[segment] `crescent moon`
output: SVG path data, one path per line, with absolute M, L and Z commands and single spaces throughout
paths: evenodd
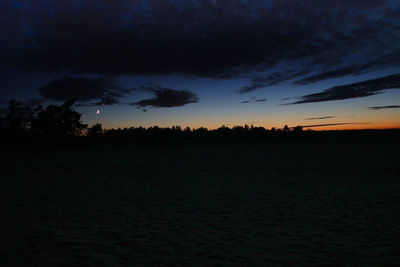
M 96 114 L 100 114 L 100 110 L 98 110 L 97 109 Z

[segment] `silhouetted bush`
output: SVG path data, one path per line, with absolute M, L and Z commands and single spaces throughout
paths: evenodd
M 102 125 L 103 124 L 97 123 L 92 126 L 88 128 L 88 136 L 91 137 L 98 137 L 102 135 L 103 134 L 103 130 Z

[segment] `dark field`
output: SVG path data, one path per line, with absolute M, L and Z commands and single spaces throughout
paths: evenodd
M 284 143 L 274 144 L 203 145 L 151 147 L 108 147 L 98 148 L 8 152 L 1 152 L 1 227 L 0 266 L 29 265 L 44 266 L 77 265 L 196 266 L 259 266 L 281 265 L 336 266 L 341 265 L 364 266 L 395 266 L 400 264 L 400 144 L 340 144 Z

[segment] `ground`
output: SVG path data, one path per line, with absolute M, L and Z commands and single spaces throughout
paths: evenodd
M 2 204 L 0 257 L 2 266 L 29 265 L 47 266 L 70 265 L 203 266 L 331 265 L 376 266 L 400 264 L 400 165 L 399 144 L 299 143 L 271 143 L 225 144 L 221 145 L 111 146 L 82 148 L 29 150 L 1 153 L 1 200 Z

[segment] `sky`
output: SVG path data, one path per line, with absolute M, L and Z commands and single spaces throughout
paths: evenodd
M 14 98 L 28 106 L 58 104 L 70 99 L 76 99 L 75 109 L 81 113 L 83 122 L 89 124 L 100 123 L 106 128 L 149 126 L 170 127 L 174 125 L 213 128 L 248 124 L 265 128 L 302 125 L 318 130 L 335 129 L 400 128 L 400 20 L 400 2 L 396 0 L 141 0 L 1 0 L 0 5 L 0 115 L 5 114 L 8 101 Z

